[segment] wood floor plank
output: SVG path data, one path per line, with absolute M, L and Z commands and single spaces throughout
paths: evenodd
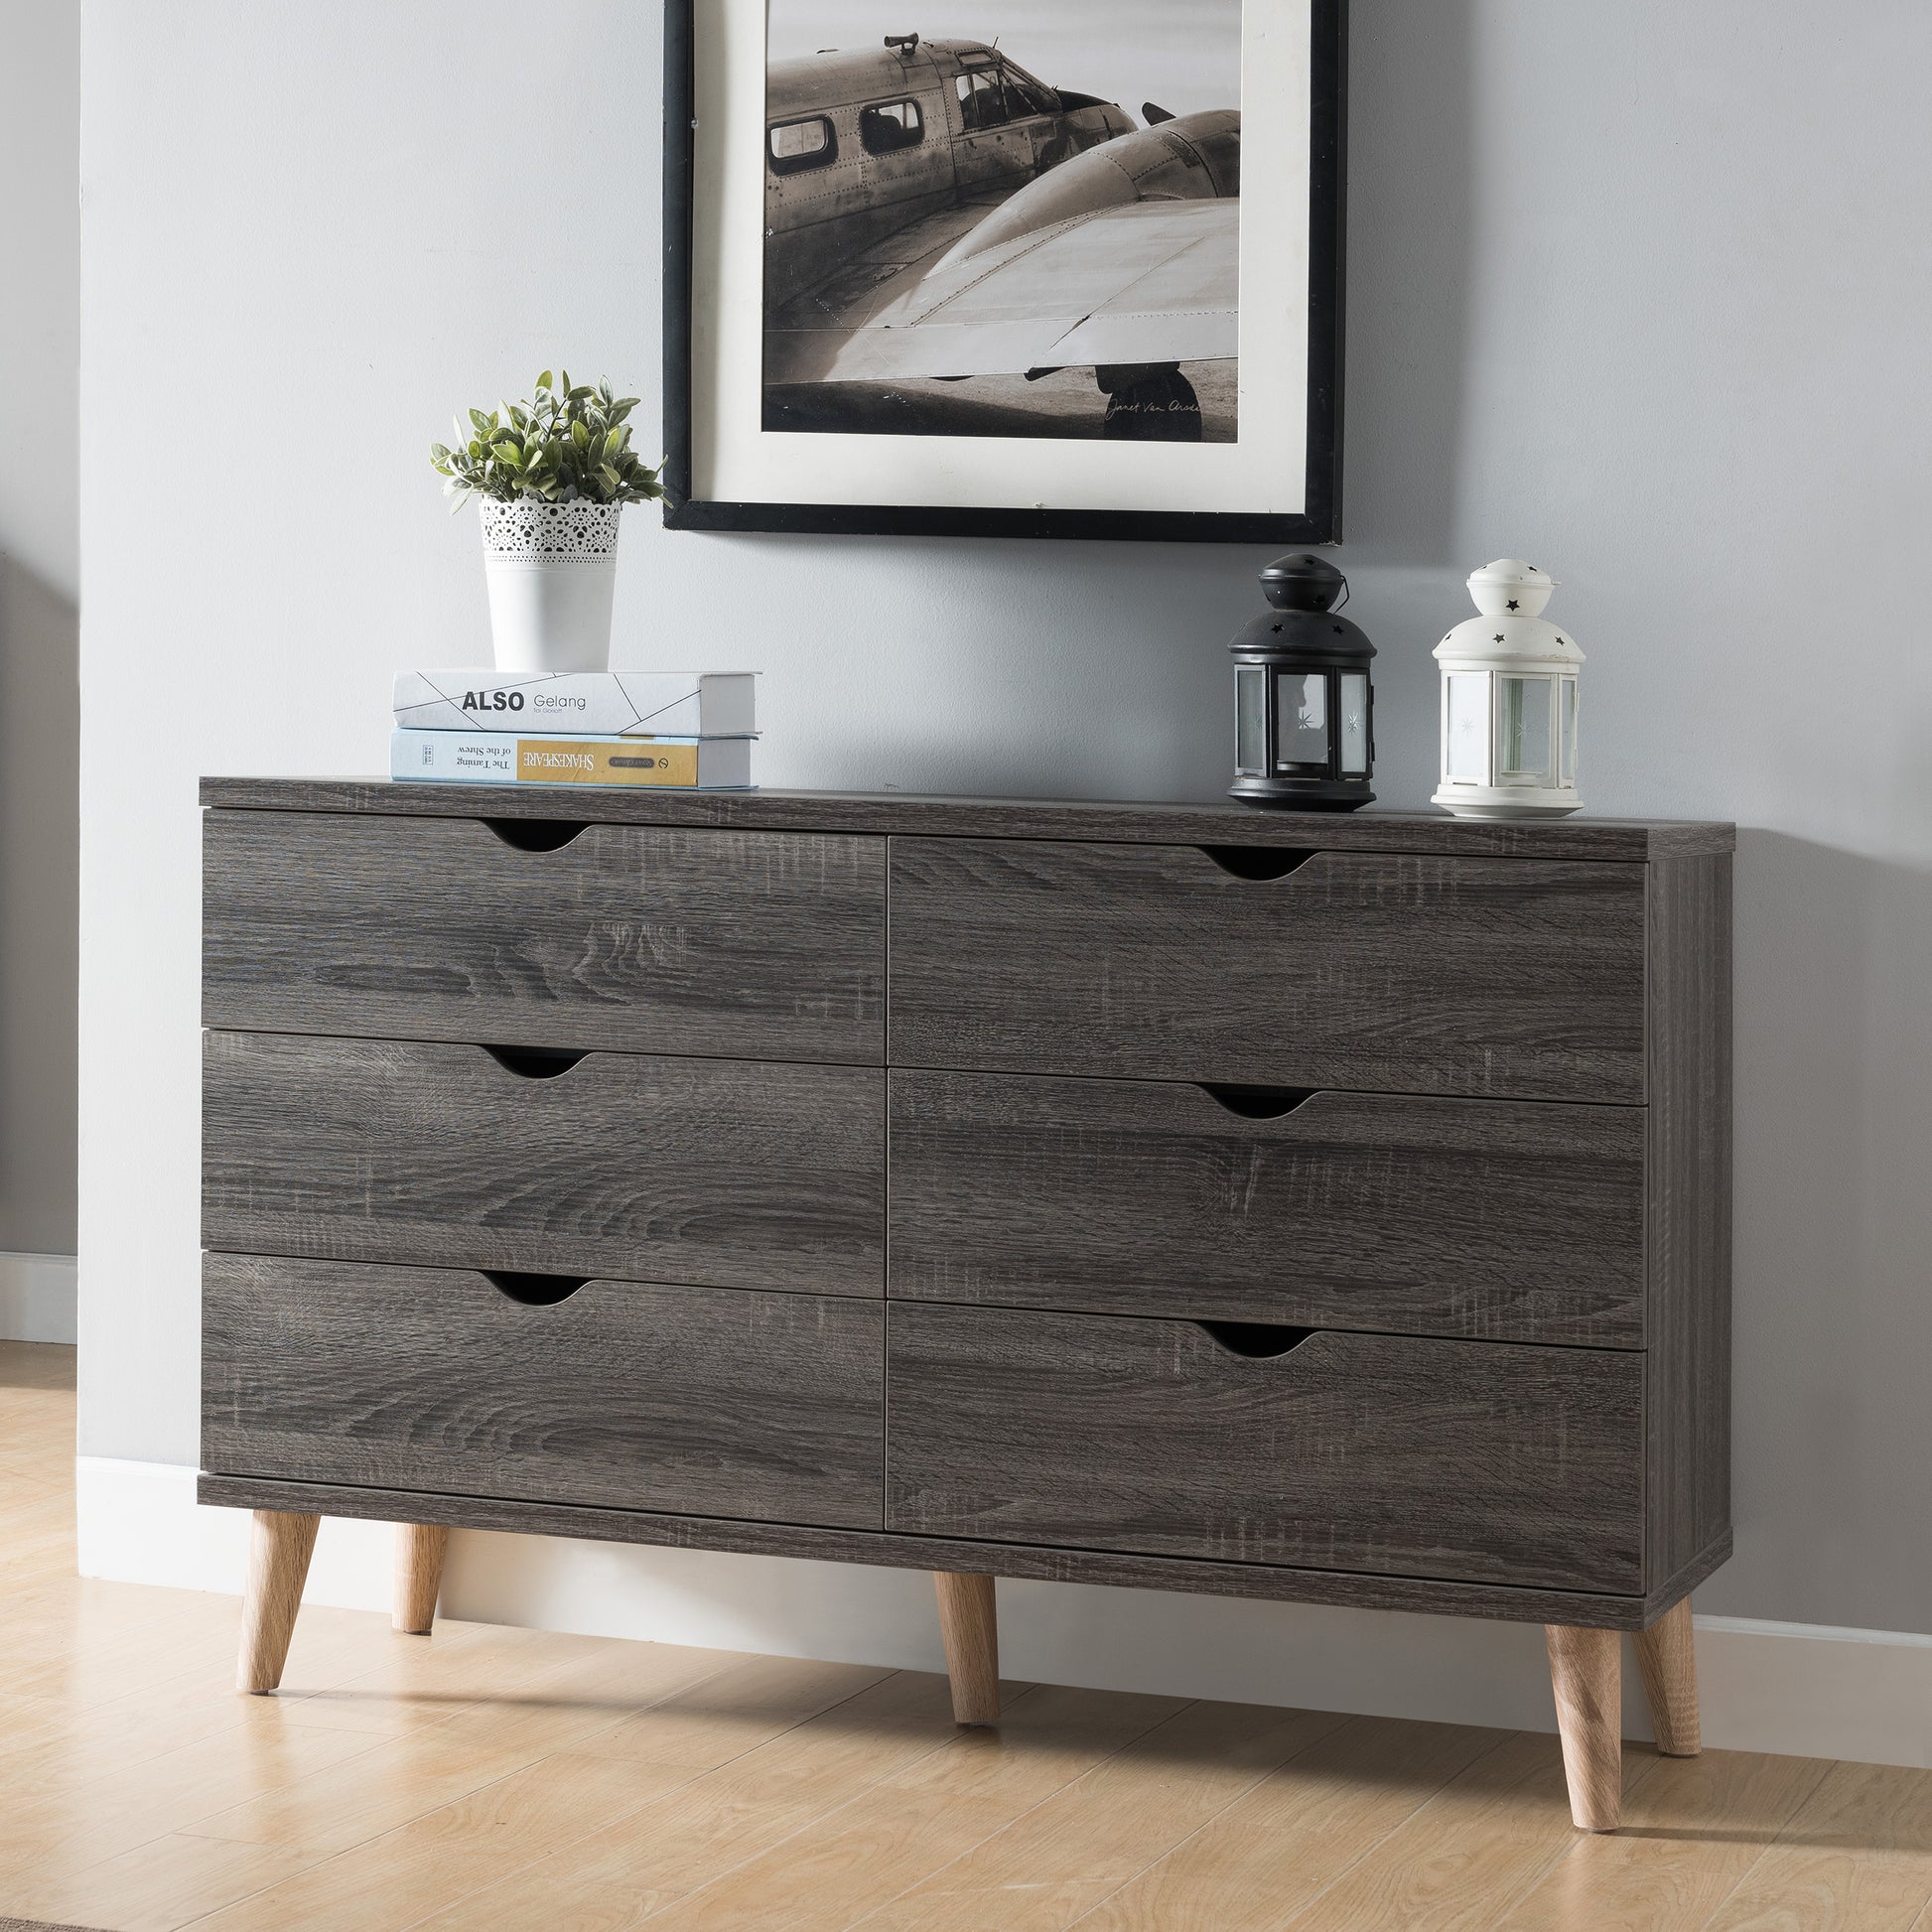
M 167 1835 L 79 1872 L 47 1881 L 5 1900 L 16 1911 L 55 1923 L 113 1928 L 113 1932 L 174 1932 L 216 1908 L 290 1875 L 302 1863 L 292 1854 L 268 1847 Z
M 172 1673 L 163 1670 L 110 1700 L 76 1699 L 56 1695 L 14 1701 L 21 1709 L 20 1721 L 0 1727 L 0 1790 L 17 1777 L 83 1776 L 156 1756 L 218 1732 L 247 1728 L 278 1728 L 294 1720 L 299 1691 L 274 1698 L 244 1698 L 234 1694 L 234 1629 L 225 1617 L 214 1632 L 219 1640 L 196 1650 L 193 1664 Z M 321 1612 L 303 1620 L 313 1627 L 299 1631 L 300 1655 L 295 1670 L 313 1691 L 322 1680 L 349 1680 L 361 1675 L 398 1640 L 370 1616 L 349 1612 Z M 369 1718 L 363 1727 L 370 1734 L 381 1734 L 382 1725 Z M 22 1754 L 32 1752 L 36 1760 L 30 1771 L 22 1765 Z M 182 1647 L 174 1661 L 189 1663 Z
M 724 1764 L 808 1721 L 831 1724 L 831 1714 L 845 1709 L 898 1675 L 888 1668 L 747 1654 L 722 1653 L 728 1665 L 682 1694 L 631 1711 L 580 1744 L 586 1754 L 624 1757 L 705 1772 Z
M 2 1875 L 7 1879 L 72 1876 L 259 1792 L 284 1787 L 347 1758 L 367 1752 L 380 1740 L 352 1733 L 290 1729 L 249 1732 L 240 1743 L 224 1733 L 126 1768 L 32 1794 L 17 1792 L 7 1802 Z
M 1275 1932 L 1462 1771 L 1508 1735 L 1490 1729 L 1354 1718 L 1290 1760 L 1075 1923 L 1085 1932 Z
M 685 1785 L 599 1832 L 565 1843 L 538 1863 L 457 1900 L 415 1932 L 606 1932 L 639 1922 L 725 1872 L 786 1841 L 855 1795 L 939 1749 L 958 1734 L 944 1677 L 901 1672 L 750 1747 L 742 1716 L 727 1703 L 719 1704 L 720 1725 L 707 1748 L 696 1725 L 679 1724 L 664 1746 L 664 1756 L 689 1768 L 709 1752 L 717 1761 Z M 1009 1709 L 1028 1694 L 1009 1688 Z
M 1516 1905 L 1495 1922 L 1500 1932 L 1701 1932 L 1766 1847 L 1777 1839 L 1831 1767 L 1824 1760 L 1712 1750 L 1695 1759 L 1661 1759 L 1633 1794 L 1616 1835 L 1577 1834 L 1571 1847 Z
M 36 1389 L 54 1389 L 72 1395 L 76 1377 L 76 1349 L 70 1344 L 36 1343 L 11 1340 L 0 1341 L 0 1391 L 9 1392 Z M 66 1417 L 71 1431 L 71 1407 Z
M 1348 1722 L 1339 1715 L 1202 1702 L 1189 1706 L 1080 1776 L 977 1846 L 857 1922 L 869 1932 L 974 1932 L 994 1922 L 1014 1932 L 1059 1932 L 1204 1824 L 1281 1764 Z
M 1362 1932 L 1370 1928 L 1425 1926 L 1432 1932 L 1487 1932 L 1558 1859 L 1567 1853 L 1575 1837 L 1559 1740 L 1553 1734 L 1517 1733 L 1503 1738 L 1434 1795 L 1307 1907 L 1285 1922 L 1284 1932 Z M 1659 1762 L 1654 1751 L 1625 1748 L 1622 1785 L 1627 1802 Z
M 446 1724 L 483 1700 L 512 1705 L 549 1677 L 581 1667 L 588 1659 L 612 1652 L 620 1640 L 566 1636 L 554 1645 L 541 1640 L 547 1634 L 501 1626 L 474 1626 L 453 1630 L 440 1625 L 428 1639 L 387 1630 L 386 1640 L 372 1647 L 354 1672 L 323 1682 L 289 1668 L 277 1697 L 291 1725 L 371 1731 L 393 1735 Z M 308 1612 L 296 1624 L 299 1636 Z
M 937 1750 L 867 1790 L 775 1848 L 743 1863 L 650 1918 L 654 1932 L 751 1932 L 751 1928 L 782 1928 L 782 1932 L 839 1932 L 988 1837 L 1184 1707 L 1184 1700 L 1052 1688 L 1039 1689 L 1005 1713 L 999 1728 L 960 1729 Z
M 192 1829 L 199 1834 L 265 1843 L 330 1856 L 408 1824 L 546 1757 L 590 1719 L 608 1725 L 615 1720 L 606 1705 L 575 1705 L 568 1696 L 582 1680 L 539 1682 L 539 1702 L 531 1706 L 509 1698 L 498 1728 L 467 1726 L 459 1720 L 398 1733 L 368 1765 L 357 1759 L 297 1788 L 270 1793 L 200 1821 Z M 715 1678 L 732 1654 L 649 1645 L 627 1646 L 643 1655 L 629 1677 L 639 1703 L 651 1697 L 673 1698 Z M 466 1707 L 465 1715 L 490 1716 L 484 1703 Z M 655 1674 L 646 1675 L 643 1659 L 655 1651 Z M 542 1727 L 544 1718 L 555 1719 L 555 1728 Z
M 1832 1766 L 1778 1838 L 1751 1865 L 1705 1932 L 1912 1932 L 1932 1910 L 1932 1771 L 1842 1762 Z
M 405 1932 L 449 1900 L 532 1863 L 557 1843 L 634 1811 L 680 1778 L 679 1772 L 652 1765 L 559 1752 L 270 1885 L 196 1922 L 200 1932 Z

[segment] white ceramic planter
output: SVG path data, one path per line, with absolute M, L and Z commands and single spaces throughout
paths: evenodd
M 605 671 L 609 666 L 621 505 L 584 502 L 549 503 L 534 499 L 502 502 L 483 499 L 481 504 L 494 658 L 499 671 Z

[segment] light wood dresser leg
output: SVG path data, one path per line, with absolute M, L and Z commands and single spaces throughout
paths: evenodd
M 1701 1752 L 1701 1726 L 1690 1598 L 1682 1598 L 1655 1623 L 1635 1636 L 1635 1649 L 1660 1754 L 1693 1757 Z
M 397 1631 L 412 1634 L 429 1634 L 433 1627 L 450 1531 L 446 1526 L 400 1524 L 396 1526 L 393 1584 L 393 1625 Z
M 1615 1830 L 1620 1818 L 1621 1638 L 1618 1631 L 1547 1624 L 1546 1635 L 1564 1762 L 1574 1823 L 1579 1829 L 1601 1833 Z
M 321 1519 L 319 1515 L 258 1510 L 253 1513 L 244 1591 L 237 1687 L 244 1693 L 256 1694 L 274 1691 L 280 1683 Z
M 1000 1714 L 995 1580 L 989 1576 L 935 1572 L 934 1579 L 955 1719 L 960 1725 L 985 1725 L 997 1724 Z

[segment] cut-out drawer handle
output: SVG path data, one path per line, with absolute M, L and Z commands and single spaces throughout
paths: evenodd
M 1237 1084 L 1201 1082 L 1197 1086 L 1230 1113 L 1249 1119 L 1270 1120 L 1285 1117 L 1299 1108 L 1320 1090 Z
M 567 1073 L 589 1054 L 582 1050 L 485 1044 L 481 1048 L 507 1070 L 525 1079 L 551 1079 Z
M 482 822 L 503 843 L 523 852 L 544 853 L 560 850 L 587 829 L 587 822 L 535 819 L 485 818 Z
M 1273 881 L 1287 877 L 1317 856 L 1316 850 L 1258 846 L 1230 846 L 1216 845 L 1197 848 L 1221 870 L 1239 879 L 1257 881 Z
M 1285 1324 L 1211 1320 L 1200 1320 L 1195 1324 L 1222 1348 L 1233 1354 L 1250 1359 L 1273 1359 L 1290 1353 L 1320 1330 Z
M 505 1297 L 525 1307 L 551 1307 L 566 1301 L 592 1278 L 515 1271 L 482 1270 L 482 1274 Z

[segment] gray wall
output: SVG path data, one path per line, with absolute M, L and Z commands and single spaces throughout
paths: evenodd
M 63 0 L 0 0 L 0 366 L 6 387 L 6 454 L 0 461 L 0 1251 L 71 1254 L 75 1223 L 75 966 L 77 832 L 77 468 L 79 11 Z
M 1355 8 L 1347 499 L 1353 611 L 1378 642 L 1383 795 L 1416 805 L 1433 789 L 1436 686 L 1428 648 L 1467 609 L 1460 578 L 1486 557 L 1527 553 L 1562 580 L 1556 612 L 1588 651 L 1584 788 L 1591 810 L 1739 820 L 1737 1558 L 1700 1596 L 1705 1611 L 1874 1628 L 1932 1629 L 1932 1547 L 1923 1536 L 1925 1368 L 1931 1356 L 1932 1033 L 1924 1015 L 1932 908 L 1932 664 L 1917 610 L 1932 510 L 1926 316 L 1932 313 L 1932 146 L 1923 135 L 1932 11 L 1906 0 L 1823 12 L 1808 0 L 1359 0 Z M 480 659 L 487 645 L 476 528 L 446 515 L 423 452 L 455 406 L 513 390 L 558 358 L 651 392 L 657 356 L 656 9 L 593 0 L 548 9 L 544 45 L 575 48 L 570 153 L 480 114 L 532 60 L 530 10 L 490 0 L 255 5 L 86 0 L 84 156 L 83 1448 L 102 1456 L 195 1459 L 197 772 L 378 770 L 394 667 Z M 626 534 L 619 661 L 764 667 L 769 782 L 1210 797 L 1227 770 L 1225 638 L 1255 606 L 1256 550 L 667 536 L 639 514 Z M 166 457 L 129 478 L 131 445 Z

